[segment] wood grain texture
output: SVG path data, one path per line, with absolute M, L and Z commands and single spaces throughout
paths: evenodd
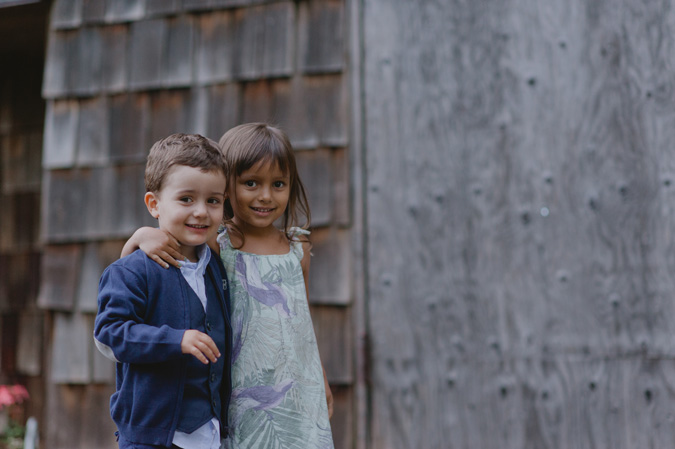
M 674 242 L 673 152 L 675 106 L 672 102 L 675 11 L 664 2 L 571 1 L 564 5 L 523 0 L 508 2 L 374 1 L 364 2 L 364 93 L 367 197 L 369 322 L 373 342 L 373 448 L 549 448 L 668 447 L 672 445 L 673 319 L 675 311 L 672 249 Z

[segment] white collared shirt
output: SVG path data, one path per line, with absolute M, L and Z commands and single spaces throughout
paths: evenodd
M 176 430 L 172 443 L 177 446 L 187 449 L 218 449 L 221 447 L 220 432 L 220 424 L 218 418 L 212 418 L 211 420 L 190 434 Z M 187 260 L 182 261 L 180 270 L 188 284 L 200 299 L 205 311 L 207 302 L 204 279 L 206 268 L 210 260 L 211 252 L 208 245 L 204 244 L 197 248 L 198 262 L 191 262 Z

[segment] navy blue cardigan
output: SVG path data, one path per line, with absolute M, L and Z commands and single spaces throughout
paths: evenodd
M 113 263 L 104 271 L 99 284 L 98 307 L 94 331 L 95 344 L 105 356 L 117 362 L 116 391 L 110 399 L 111 415 L 121 433 L 127 440 L 140 443 L 171 446 L 179 417 L 186 372 L 186 357 L 194 357 L 182 354 L 180 344 L 185 330 L 189 328 L 189 313 L 188 292 L 190 287 L 178 268 L 165 269 L 150 259 L 142 251 L 137 251 Z M 224 318 L 229 338 L 224 342 L 216 342 L 222 357 L 229 357 L 225 360 L 222 385 L 221 392 L 221 430 L 227 427 L 227 413 L 230 396 L 230 356 L 232 344 L 226 272 L 218 255 L 212 251 L 204 282 L 223 282 L 215 287 L 226 314 Z

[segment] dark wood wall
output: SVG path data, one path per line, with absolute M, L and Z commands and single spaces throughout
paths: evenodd
M 353 445 L 354 423 L 350 418 L 354 400 L 351 329 L 352 286 L 349 260 L 352 219 L 350 176 L 347 58 L 345 39 L 345 8 L 343 0 L 173 0 L 87 1 L 55 0 L 51 12 L 43 92 L 47 101 L 44 131 L 42 236 L 44 247 L 39 305 L 53 317 L 53 329 L 49 334 L 47 396 L 45 427 L 47 449 L 116 448 L 107 400 L 114 387 L 113 365 L 94 350 L 92 337 L 98 279 L 103 269 L 118 257 L 123 242 L 137 227 L 154 222 L 143 205 L 143 174 L 145 158 L 153 142 L 173 132 L 196 132 L 217 140 L 230 126 L 249 121 L 271 121 L 287 131 L 297 152 L 298 166 L 308 190 L 312 209 L 314 254 L 310 279 L 310 300 L 323 362 L 336 397 L 336 417 L 332 421 L 337 448 Z
M 363 91 L 368 293 L 368 324 L 372 345 L 372 448 L 663 448 L 675 446 L 675 326 L 675 232 L 675 5 L 668 1 L 573 0 L 559 3 L 530 0 L 496 1 L 363 0 Z
M 2 209 L 0 216 L 0 384 L 22 383 L 28 387 L 31 397 L 24 410 L 26 416 L 39 416 L 44 404 L 43 342 L 48 324 L 44 313 L 36 305 L 39 287 L 40 257 L 39 231 L 40 220 L 41 162 L 45 104 L 41 96 L 41 85 L 44 62 L 48 5 L 43 3 L 16 7 L 0 7 L 0 202 Z

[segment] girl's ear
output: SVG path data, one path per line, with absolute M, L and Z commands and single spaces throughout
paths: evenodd
M 159 199 L 157 195 L 153 192 L 146 192 L 144 199 L 145 204 L 149 212 L 155 219 L 159 219 Z

